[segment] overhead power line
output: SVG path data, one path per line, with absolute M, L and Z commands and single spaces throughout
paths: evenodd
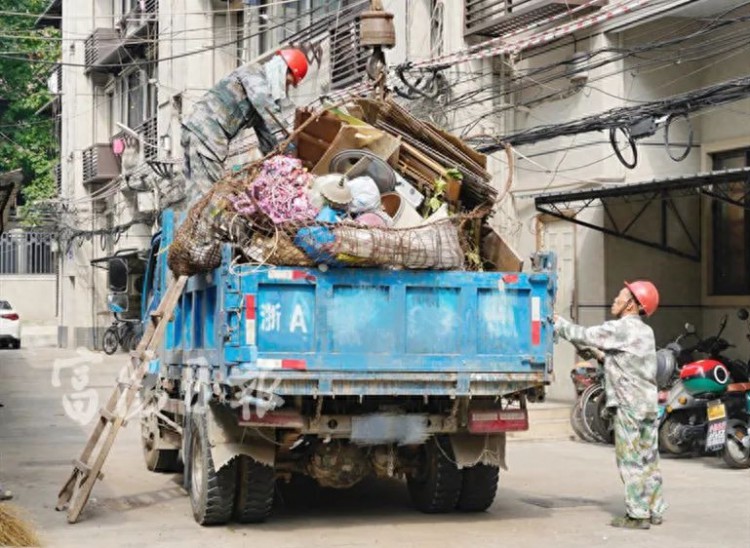
M 534 143 L 558 137 L 615 128 L 628 128 L 645 120 L 659 118 L 666 116 L 687 114 L 700 110 L 750 97 L 750 75 L 715 85 L 636 106 L 616 108 L 599 114 L 560 124 L 552 124 L 536 127 L 499 138 L 499 142 L 477 147 L 482 153 L 492 153 L 503 149 L 505 144 L 516 146 Z

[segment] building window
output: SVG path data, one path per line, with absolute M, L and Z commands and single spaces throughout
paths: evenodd
M 119 79 L 117 86 L 117 90 L 120 100 L 119 121 L 134 129 L 158 113 L 157 87 L 150 82 L 156 78 L 155 65 L 147 64 L 128 72 Z
M 750 217 L 746 208 L 720 200 L 713 200 L 711 207 L 711 272 L 710 295 L 721 296 L 750 295 Z M 750 167 L 750 148 L 719 153 L 712 155 L 713 170 L 717 170 Z M 748 185 L 741 180 L 729 187 L 728 194 L 734 200 L 747 204 Z
M 336 2 L 331 2 L 331 0 L 296 0 L 284 4 L 282 8 L 283 26 L 283 39 L 287 40 L 293 37 L 304 29 L 323 19 L 336 11 Z

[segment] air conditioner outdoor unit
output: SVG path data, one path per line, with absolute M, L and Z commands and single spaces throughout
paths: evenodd
M 87 185 L 106 182 L 111 180 L 120 175 L 120 164 L 109 143 L 98 143 L 84 150 L 82 154 L 83 172 L 83 184 Z
M 117 29 L 113 28 L 98 28 L 85 40 L 85 58 L 86 72 L 94 70 L 101 65 L 107 65 L 110 57 L 121 47 L 122 40 Z

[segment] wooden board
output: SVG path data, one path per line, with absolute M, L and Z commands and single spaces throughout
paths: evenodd
M 487 232 L 482 239 L 481 251 L 482 258 L 487 268 L 495 271 L 506 272 L 520 272 L 523 268 L 523 260 L 519 254 L 493 229 L 487 228 Z

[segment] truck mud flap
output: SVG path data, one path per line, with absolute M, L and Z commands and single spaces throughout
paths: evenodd
M 507 470 L 505 459 L 506 433 L 478 435 L 461 433 L 462 434 L 453 434 L 448 436 L 450 440 L 457 465 L 459 469 L 470 467 L 480 464 L 484 464 L 490 466 L 496 466 L 501 468 Z
M 215 469 L 217 472 L 239 455 L 246 455 L 266 466 L 273 467 L 275 463 L 276 445 L 271 441 L 274 437 L 273 429 L 263 428 L 246 428 L 238 425 L 236 413 L 222 405 L 208 405 L 207 410 L 207 418 L 208 436 L 211 454 Z

